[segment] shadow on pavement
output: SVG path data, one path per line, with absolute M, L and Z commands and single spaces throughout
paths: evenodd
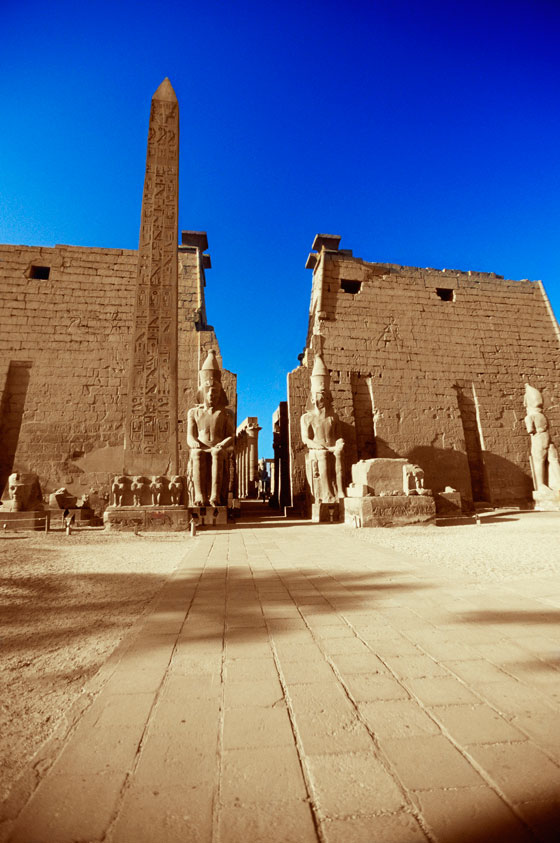
M 461 614 L 461 620 L 466 623 L 503 624 L 560 624 L 560 610 L 542 611 L 533 611 L 521 610 L 517 611 L 499 610 L 484 610 L 465 613 Z
M 185 617 L 191 639 L 220 639 L 232 631 L 246 638 L 261 638 L 266 632 L 265 618 L 272 621 L 278 633 L 276 621 L 302 619 L 299 613 L 319 615 L 338 615 L 348 610 L 369 612 L 375 610 L 375 597 L 429 588 L 429 584 L 407 581 L 402 572 L 385 571 L 360 573 L 343 572 L 338 580 L 315 567 L 287 572 L 240 572 L 223 568 L 207 570 L 201 578 L 199 573 L 173 578 L 171 592 L 150 617 L 151 635 L 179 633 Z M 149 573 L 111 574 L 82 573 L 78 574 L 36 576 L 32 574 L 0 579 L 1 628 L 4 654 L 16 651 L 34 651 L 58 646 L 90 633 L 131 625 L 148 601 L 159 594 L 163 578 Z

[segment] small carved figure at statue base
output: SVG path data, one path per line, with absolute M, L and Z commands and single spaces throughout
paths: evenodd
M 180 476 L 173 476 L 169 483 L 169 489 L 171 500 L 172 505 L 177 506 L 182 505 L 183 487 L 183 478 Z
M 132 478 L 131 489 L 133 497 L 133 504 L 135 507 L 139 507 L 143 505 L 143 499 L 145 492 L 150 484 L 150 481 L 145 476 L 136 476 Z
M 186 507 L 182 506 L 181 496 L 185 485 L 185 478 L 177 475 L 169 479 L 164 474 L 152 477 L 123 475 L 114 478 L 112 488 L 114 504 L 104 510 L 103 521 L 106 529 L 124 531 L 176 531 L 185 529 L 188 523 Z
M 163 496 L 167 488 L 167 479 L 163 476 L 154 476 L 150 485 L 150 489 L 152 496 L 152 504 L 155 506 L 160 506 L 163 502 Z
M 199 374 L 199 404 L 189 410 L 187 420 L 187 443 L 190 449 L 189 466 L 189 478 L 191 489 L 191 505 L 216 507 L 227 504 L 228 482 L 228 456 L 233 447 L 235 430 L 233 414 L 227 407 L 227 398 L 221 383 L 221 372 L 215 356 L 215 352 L 211 350 Z
M 300 422 L 301 439 L 308 449 L 306 456 L 306 474 L 314 503 L 334 504 L 344 496 L 343 470 L 342 456 L 345 442 L 340 433 L 340 424 L 337 416 L 333 410 L 330 388 L 330 375 L 321 357 L 316 355 L 311 376 L 311 409 L 302 416 Z
M 127 489 L 130 479 L 126 476 L 115 476 L 111 489 L 113 496 L 113 501 L 115 506 L 123 506 L 123 498 Z
M 535 490 L 533 494 L 536 509 L 556 510 L 560 509 L 560 463 L 557 449 L 551 438 L 548 421 L 543 411 L 543 397 L 539 390 L 526 383 L 524 402 L 527 413 L 525 417 L 526 428 L 531 437 L 531 465 Z

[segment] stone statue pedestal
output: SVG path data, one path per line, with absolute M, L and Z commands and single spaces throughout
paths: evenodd
M 560 491 L 549 490 L 551 491 L 533 491 L 533 499 L 535 503 L 534 508 L 537 511 L 560 511 Z
M 334 523 L 342 521 L 344 517 L 344 509 L 343 500 L 335 503 L 313 503 L 312 508 L 311 521 L 317 523 Z
M 0 506 L 0 531 L 2 531 L 5 523 L 7 531 L 46 531 L 45 520 L 50 524 L 51 512 L 47 510 L 14 511 L 6 507 L 6 501 L 3 506 Z
M 219 506 L 199 506 L 189 507 L 190 518 L 195 521 L 197 528 L 218 527 L 228 527 L 227 516 L 227 506 Z
M 436 512 L 434 498 L 430 495 L 385 495 L 387 496 L 347 497 L 344 501 L 344 519 L 346 525 L 354 527 L 386 527 L 413 524 L 421 525 L 429 523 L 435 518 Z
M 109 531 L 127 531 L 131 532 L 138 531 L 152 532 L 157 531 L 187 531 L 190 527 L 190 514 L 187 507 L 178 505 L 164 506 L 111 506 L 106 509 L 103 518 L 105 529 Z

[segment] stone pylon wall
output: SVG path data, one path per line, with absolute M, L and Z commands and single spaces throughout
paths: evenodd
M 314 270 L 308 337 L 302 365 L 288 376 L 288 391 L 293 503 L 304 508 L 307 503 L 303 448 L 299 433 L 299 419 L 309 395 L 309 378 L 315 353 L 321 351 L 331 375 L 334 406 L 345 428 L 347 469 L 357 458 L 403 456 L 425 469 L 426 486 L 438 493 L 448 484 L 459 490 L 466 501 L 486 499 L 495 504 L 530 502 L 532 486 L 529 461 L 530 445 L 524 422 L 523 394 L 525 381 L 542 390 L 553 437 L 560 440 L 560 346 L 558 330 L 540 282 L 506 280 L 493 274 L 427 269 L 368 263 L 352 256 L 350 251 L 323 248 L 311 263 Z
M 94 488 L 108 491 L 112 475 L 122 471 L 124 434 L 136 281 L 137 252 L 132 250 L 110 250 L 64 246 L 46 248 L 0 245 L 0 389 L 2 397 L 0 408 L 0 484 L 2 488 L 11 470 L 38 472 L 44 493 L 65 486 L 78 496 Z M 189 406 L 196 402 L 200 340 L 219 351 L 215 331 L 196 315 L 201 288 L 197 272 L 184 271 L 186 255 L 179 253 L 179 328 L 178 351 L 179 391 L 179 425 L 180 471 L 184 468 L 184 441 L 186 434 L 182 422 Z M 235 405 L 236 376 L 224 371 L 223 382 L 233 410 Z M 32 266 L 49 267 L 49 279 L 31 279 Z

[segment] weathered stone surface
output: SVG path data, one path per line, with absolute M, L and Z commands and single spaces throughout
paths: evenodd
M 436 494 L 453 485 L 468 506 L 473 500 L 501 504 L 531 504 L 531 484 L 526 432 L 519 421 L 523 414 L 521 396 L 525 380 L 543 387 L 551 430 L 560 429 L 560 406 L 546 396 L 560 394 L 560 380 L 558 328 L 540 282 L 506 280 L 492 273 L 428 269 L 367 262 L 319 239 L 314 260 L 308 334 L 301 365 L 288 375 L 290 450 L 293 506 L 306 510 L 305 450 L 297 434 L 297 425 L 307 402 L 307 385 L 313 356 L 320 351 L 331 374 L 333 405 L 343 427 L 347 464 L 375 457 L 401 457 L 425 470 L 425 485 Z
M 344 498 L 344 513 L 345 523 L 354 527 L 373 527 L 396 526 L 411 524 L 429 523 L 435 516 L 436 511 L 433 496 L 406 496 L 395 496 L 371 497 L 359 498 Z
M 362 460 L 352 466 L 352 479 L 354 487 L 352 497 L 356 496 L 355 492 L 358 487 L 367 488 L 366 494 L 378 495 L 389 494 L 416 494 L 424 492 L 423 483 L 423 471 L 417 466 L 413 465 L 404 459 L 392 458 L 376 458 L 378 459 Z

